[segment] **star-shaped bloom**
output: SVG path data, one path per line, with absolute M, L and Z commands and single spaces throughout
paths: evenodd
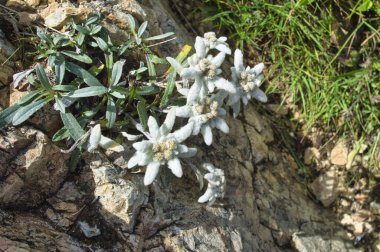
M 188 148 L 186 145 L 180 144 L 184 141 L 192 134 L 193 128 L 193 122 L 191 122 L 174 132 L 170 133 L 173 127 L 175 120 L 175 108 L 169 111 L 164 122 L 160 128 L 155 118 L 150 116 L 148 120 L 149 133 L 144 131 L 144 135 L 149 139 L 132 144 L 136 151 L 136 153 L 131 158 L 128 163 L 128 168 L 131 168 L 137 165 L 142 166 L 147 166 L 146 172 L 144 178 L 144 184 L 148 185 L 152 183 L 156 177 L 159 171 L 159 166 L 167 164 L 175 176 L 180 177 L 183 175 L 182 167 L 179 158 L 185 158 L 194 156 L 196 153 L 196 148 Z
M 209 163 L 206 163 L 202 165 L 205 168 L 210 172 L 206 174 L 205 174 L 204 178 L 208 181 L 208 186 L 206 191 L 205 192 L 198 200 L 199 203 L 204 203 L 208 201 L 208 205 L 212 205 L 218 197 L 219 198 L 224 198 L 225 188 L 226 183 L 225 178 L 224 171 L 220 169 Z
M 227 54 L 231 54 L 231 50 L 226 42 L 227 41 L 227 37 L 222 37 L 216 38 L 216 36 L 215 32 L 206 32 L 203 37 L 205 45 L 210 49 L 216 49 Z
M 246 105 L 251 98 L 255 98 L 261 102 L 267 102 L 267 97 L 263 91 L 259 88 L 261 85 L 264 78 L 262 74 L 264 67 L 263 63 L 258 64 L 251 68 L 249 66 L 245 68 L 243 64 L 243 55 L 241 51 L 237 49 L 234 56 L 234 67 L 231 68 L 232 74 L 233 83 L 237 86 L 237 92 L 233 93 L 228 93 L 229 97 L 227 104 L 232 107 L 235 118 L 239 114 L 240 110 L 240 99 Z
M 201 133 L 206 144 L 211 146 L 213 138 L 212 128 L 216 128 L 227 134 L 229 132 L 229 128 L 224 118 L 227 112 L 221 107 L 223 101 L 221 96 L 218 95 L 219 93 L 210 97 L 206 96 L 206 97 L 201 98 L 197 101 L 192 102 L 184 106 L 176 108 L 176 115 L 179 117 L 189 118 L 189 122 L 194 122 L 193 135 L 197 135 Z
M 221 52 L 215 56 L 207 55 L 208 48 L 206 46 L 203 38 L 197 36 L 195 46 L 196 53 L 188 58 L 189 68 L 183 68 L 180 74 L 182 78 L 190 79 L 194 79 L 195 81 L 191 87 L 188 94 L 187 100 L 192 101 L 198 97 L 206 95 L 213 92 L 216 88 L 221 90 L 225 90 L 231 93 L 235 93 L 236 89 L 233 84 L 228 81 L 219 75 L 223 72 L 220 68 L 225 58 L 226 53 Z

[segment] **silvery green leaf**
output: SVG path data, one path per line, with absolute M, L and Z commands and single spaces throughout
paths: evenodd
M 46 75 L 44 68 L 38 63 L 37 64 L 35 69 L 36 69 L 37 76 L 40 82 L 44 88 L 44 89 L 48 91 L 52 91 L 52 89 L 49 81 Z
M 41 94 L 41 91 L 39 90 L 35 90 L 28 93 L 28 94 L 24 96 L 19 100 L 17 102 L 18 105 L 23 105 L 29 102 L 33 99 L 37 97 L 37 96 Z
M 151 37 L 144 39 L 146 41 L 158 40 L 166 38 L 175 34 L 173 32 L 169 32 L 167 33 Z
M 77 87 L 73 85 L 56 85 L 51 88 L 56 91 L 61 91 L 65 92 L 68 91 L 72 91 L 77 90 Z
M 155 94 L 157 94 L 160 90 L 157 86 L 153 85 L 149 85 L 151 86 L 140 86 L 136 88 L 136 93 L 141 96 L 147 96 Z
M 148 22 L 146 21 L 144 21 L 141 25 L 138 30 L 137 36 L 140 37 L 141 37 L 144 32 L 145 32 Z
M 117 85 L 121 77 L 123 69 L 123 66 L 125 62 L 125 60 L 119 60 L 113 65 L 111 81 L 111 86 Z
M 13 76 L 13 80 L 12 84 L 14 88 L 18 87 L 19 83 L 32 72 L 35 70 L 33 69 L 29 69 L 15 74 Z
M 66 66 L 64 57 L 61 55 L 59 55 L 56 60 L 55 63 L 56 82 L 57 86 L 58 85 L 62 84 L 65 74 L 65 70 Z
M 94 14 L 89 18 L 87 19 L 86 24 L 87 26 L 94 23 L 98 22 L 100 18 L 100 15 L 96 14 Z
M 91 129 L 90 133 L 90 137 L 89 137 L 87 150 L 90 152 L 92 152 L 98 147 L 101 137 L 101 129 L 100 124 L 97 124 Z
M 124 147 L 113 140 L 107 137 L 103 136 L 102 135 L 99 144 L 103 149 L 108 150 L 114 151 L 116 152 L 120 152 L 124 151 Z
M 74 116 L 70 113 L 60 113 L 62 121 L 65 127 L 68 131 L 70 135 L 74 141 L 78 141 L 86 132 L 82 129 L 80 125 Z
M 66 69 L 80 78 L 88 85 L 91 86 L 103 86 L 99 81 L 98 79 L 94 77 L 91 73 L 75 64 L 70 62 L 66 62 Z
M 68 95 L 68 97 L 75 98 L 84 97 L 99 96 L 104 94 L 108 92 L 108 89 L 103 86 L 90 86 L 92 87 L 88 87 L 76 90 L 72 92 Z
M 97 26 L 93 26 L 95 27 L 91 30 L 90 35 L 94 35 L 98 33 L 102 28 L 102 26 L 100 25 L 95 25 Z
M 119 99 L 124 99 L 127 97 L 125 95 L 120 93 L 116 91 L 113 91 L 109 93 L 111 94 L 111 95 Z
M 55 96 L 55 100 L 54 109 L 55 109 L 61 112 L 61 113 L 65 113 L 65 108 L 66 108 L 64 104 L 60 98 L 56 95 Z
M 128 14 L 125 16 L 127 17 L 127 21 L 129 25 L 129 27 L 132 33 L 135 33 L 135 25 L 136 27 L 135 22 L 135 20 L 132 15 Z
M 80 25 L 78 25 L 74 23 L 73 25 L 74 29 L 80 32 L 81 33 L 82 33 L 86 35 L 90 34 L 90 32 L 87 28 Z
M 81 54 L 76 52 L 64 50 L 65 51 L 61 51 L 61 53 L 71 58 L 76 60 L 87 64 L 91 64 L 93 62 L 91 58 L 85 54 Z
M 166 57 L 166 59 L 175 70 L 179 75 L 183 69 L 182 65 L 173 58 L 170 57 Z
M 147 129 L 148 123 L 148 115 L 146 110 L 145 105 L 143 102 L 139 101 L 137 105 L 137 111 L 139 116 L 140 122 L 143 125 L 144 129 Z
M 16 104 L 14 105 L 9 107 L 5 109 L 0 112 L 0 128 L 1 128 L 9 124 L 11 124 L 12 121 L 14 116 L 17 112 L 20 107 L 20 105 Z
M 156 81 L 156 70 L 154 65 L 152 61 L 151 60 L 152 56 L 153 58 L 152 54 L 147 54 L 146 56 L 146 60 L 148 69 L 149 79 L 150 79 L 149 82 L 151 83 L 155 83 Z
M 93 37 L 96 41 L 97 44 L 102 51 L 107 52 L 109 49 L 108 45 L 102 38 L 98 37 Z
M 116 107 L 115 103 L 111 97 L 109 97 L 107 103 L 106 120 L 107 118 L 107 128 L 112 128 L 113 125 L 116 119 Z
M 16 113 L 14 115 L 12 120 L 12 124 L 16 126 L 24 122 L 25 121 L 36 112 L 44 106 L 50 101 L 50 98 L 45 98 L 29 103 L 29 104 L 18 109 Z

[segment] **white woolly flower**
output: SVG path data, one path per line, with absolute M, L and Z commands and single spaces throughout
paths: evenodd
M 211 146 L 213 138 L 212 128 L 216 128 L 227 134 L 229 132 L 229 128 L 224 118 L 226 112 L 221 106 L 223 101 L 219 95 L 215 95 L 211 97 L 205 97 L 201 98 L 197 101 L 192 102 L 184 106 L 176 108 L 176 115 L 179 117 L 189 118 L 189 122 L 194 122 L 193 135 L 197 135 L 201 133 L 206 144 Z
M 236 91 L 234 85 L 225 79 L 219 76 L 222 72 L 220 67 L 224 60 L 226 54 L 223 52 L 221 52 L 215 56 L 207 55 L 208 48 L 206 46 L 203 38 L 197 36 L 195 46 L 196 53 L 188 58 L 189 68 L 183 68 L 180 73 L 181 77 L 188 79 L 194 79 L 195 81 L 189 90 L 187 100 L 190 101 L 194 101 L 197 97 L 201 96 L 202 97 L 214 91 L 215 88 L 228 91 L 226 92 L 235 93 Z
M 183 173 L 181 164 L 179 158 L 185 158 L 194 156 L 196 153 L 196 148 L 189 148 L 181 143 L 189 137 L 193 130 L 193 123 L 191 122 L 174 132 L 170 133 L 173 127 L 175 120 L 175 110 L 173 109 L 169 111 L 164 122 L 161 127 L 159 127 L 155 118 L 151 116 L 149 117 L 148 122 L 149 133 L 145 132 L 143 133 L 148 139 L 133 144 L 133 146 L 136 150 L 136 153 L 131 158 L 128 163 L 128 168 L 131 168 L 137 165 L 142 166 L 147 166 L 146 172 L 144 178 L 144 184 L 148 185 L 152 183 L 156 177 L 159 171 L 159 166 L 167 164 L 175 176 L 181 177 Z
M 227 54 L 231 54 L 231 50 L 226 42 L 227 41 L 227 37 L 222 37 L 216 38 L 216 36 L 215 32 L 206 32 L 203 37 L 205 45 L 210 49 L 216 49 Z
M 246 105 L 251 98 L 255 98 L 261 102 L 267 102 L 267 97 L 263 91 L 259 88 L 261 85 L 264 78 L 262 74 L 264 67 L 263 63 L 258 64 L 251 68 L 249 66 L 245 68 L 243 64 L 243 55 L 241 51 L 237 49 L 234 56 L 234 67 L 231 68 L 233 81 L 237 87 L 237 92 L 233 93 L 229 93 L 229 98 L 227 104 L 232 107 L 235 118 L 239 114 L 240 110 L 240 98 L 245 105 Z
M 222 198 L 224 197 L 225 189 L 225 185 L 226 183 L 225 178 L 224 171 L 220 169 L 209 163 L 206 163 L 202 165 L 205 168 L 210 172 L 206 174 L 205 174 L 204 178 L 208 181 L 208 186 L 206 191 L 205 192 L 198 200 L 199 203 L 204 203 L 208 201 L 208 205 L 212 205 L 215 201 L 218 198 Z

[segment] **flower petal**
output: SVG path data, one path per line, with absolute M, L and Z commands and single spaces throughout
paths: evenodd
M 252 93 L 252 95 L 253 97 L 261 102 L 266 103 L 268 99 L 267 98 L 266 94 L 260 89 L 259 88 L 255 88 Z
M 216 55 L 216 56 L 211 59 L 211 63 L 217 67 L 220 67 L 224 60 L 226 55 L 224 52 L 220 52 L 220 53 Z
M 237 71 L 239 72 L 244 71 L 243 59 L 243 55 L 241 51 L 238 49 L 235 50 L 234 59 L 234 66 L 236 70 Z
M 187 146 L 183 145 L 179 145 L 178 148 L 179 152 L 178 157 L 183 158 L 187 158 L 195 156 L 197 152 L 197 149 L 195 148 L 188 148 Z
M 157 175 L 159 171 L 160 163 L 159 161 L 155 161 L 150 163 L 149 163 L 146 170 L 144 178 L 144 185 L 149 185 L 153 182 Z
M 132 145 L 137 151 L 144 152 L 152 146 L 152 143 L 151 142 L 147 140 L 142 140 L 144 141 L 137 142 Z
M 188 68 L 185 68 L 180 72 L 180 76 L 184 78 L 194 79 L 195 78 L 201 74 L 195 69 L 191 67 Z
M 90 136 L 88 142 L 88 149 L 86 149 L 90 152 L 92 152 L 98 147 L 101 137 L 101 129 L 100 124 L 96 124 L 91 130 Z
M 234 84 L 223 78 L 219 77 L 218 76 L 214 83 L 217 88 L 220 89 L 225 90 L 230 93 L 236 93 L 236 88 Z
M 216 128 L 222 131 L 223 133 L 228 134 L 229 132 L 229 126 L 227 124 L 224 119 L 220 118 L 215 118 L 215 124 Z
M 191 87 L 188 93 L 187 100 L 187 104 L 191 104 L 199 99 L 199 94 L 201 90 L 201 88 L 203 84 L 203 80 L 200 80 L 198 77 L 195 82 Z
M 129 169 L 130 168 L 131 168 L 137 165 L 140 159 L 139 160 L 139 155 L 137 151 L 129 160 L 127 165 Z
M 236 118 L 240 112 L 240 101 L 237 102 L 231 105 L 233 111 L 233 115 L 235 119 Z
M 205 203 L 205 202 L 209 201 L 209 200 L 213 195 L 213 191 L 209 186 L 206 191 L 198 200 L 199 203 Z
M 152 155 L 148 155 L 144 153 L 139 153 L 139 157 L 138 164 L 140 166 L 144 166 L 148 164 L 153 161 L 153 159 Z
M 167 135 L 172 129 L 174 125 L 176 116 L 176 108 L 174 107 L 170 109 L 163 124 L 161 125 L 160 130 L 161 135 Z
M 204 41 L 205 40 L 201 37 L 197 36 L 196 39 L 196 41 L 194 46 L 196 53 L 199 58 L 205 58 L 206 54 L 206 47 Z
M 218 43 L 215 47 L 215 49 L 220 50 L 218 51 L 223 52 L 229 55 L 231 54 L 231 50 L 226 44 Z
M 262 72 L 265 67 L 266 66 L 262 63 L 258 63 L 260 64 L 255 65 L 250 71 L 254 72 L 257 76 L 258 75 Z
M 185 140 L 192 134 L 194 125 L 194 122 L 187 122 L 189 123 L 171 134 L 177 141 L 179 143 L 183 142 Z
M 152 138 L 155 139 L 158 137 L 159 133 L 159 127 L 155 118 L 151 116 L 148 119 L 148 124 L 149 132 Z
M 176 116 L 186 118 L 190 117 L 192 114 L 192 110 L 190 106 L 186 105 L 185 106 L 177 107 L 175 112 L 176 114 Z
M 213 137 L 211 127 L 208 125 L 203 125 L 201 128 L 201 133 L 203 136 L 204 140 L 207 145 L 211 145 L 212 143 Z
M 168 167 L 171 169 L 173 174 L 178 177 L 182 177 L 183 173 L 181 164 L 178 158 L 173 158 L 168 161 Z

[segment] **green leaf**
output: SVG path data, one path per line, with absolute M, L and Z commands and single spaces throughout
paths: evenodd
M 100 14 L 98 13 L 93 14 L 90 18 L 88 18 L 85 24 L 87 25 L 87 26 L 91 24 L 96 23 L 100 20 Z
M 148 54 L 147 56 L 146 54 L 147 68 L 148 66 L 149 80 L 150 78 L 149 82 L 151 83 L 155 83 L 156 81 L 156 72 L 155 67 L 152 61 L 151 60 L 152 57 L 151 54 Z
M 176 71 L 173 71 L 169 74 L 167 82 L 167 86 L 162 97 L 160 105 L 160 108 L 163 108 L 167 106 L 169 99 L 169 98 L 172 94 L 175 86 L 175 83 Z
M 128 14 L 126 15 L 127 17 L 127 21 L 129 25 L 129 27 L 132 33 L 135 34 L 135 25 L 136 27 L 135 22 L 135 20 L 132 15 Z
M 61 85 L 63 81 L 65 73 L 65 66 L 66 66 L 64 57 L 62 55 L 58 55 L 55 61 L 55 66 L 56 80 L 56 84 Z
M 108 128 L 112 128 L 113 125 L 116 119 L 116 107 L 115 103 L 111 97 L 109 97 L 107 103 L 107 109 L 106 113 L 107 125 Z
M 79 33 L 76 38 L 77 42 L 79 46 L 83 46 L 82 45 L 84 41 L 86 36 L 84 35 L 86 34 L 80 33 Z
M 75 30 L 79 31 L 81 33 L 86 35 L 90 34 L 90 32 L 87 28 L 80 25 L 75 24 L 73 25 Z
M 111 81 L 111 86 L 115 86 L 119 81 L 121 77 L 123 69 L 123 66 L 125 62 L 125 60 L 122 60 L 118 61 L 113 65 Z
M 137 34 L 138 37 L 141 37 L 144 32 L 145 32 L 148 22 L 146 21 L 144 21 L 139 28 Z
M 21 107 L 14 116 L 12 120 L 12 124 L 16 126 L 24 122 L 25 121 L 36 112 L 48 103 L 51 99 L 49 98 L 45 98 L 40 100 L 39 100 L 28 104 L 28 105 Z
M 37 76 L 45 90 L 50 91 L 52 91 L 52 88 L 44 70 L 44 68 L 38 63 L 36 66 L 36 70 Z
M 369 11 L 372 7 L 373 5 L 373 1 L 371 0 L 364 0 L 362 4 L 357 8 L 358 11 L 363 12 Z
M 23 105 L 29 102 L 33 99 L 39 95 L 40 95 L 40 90 L 35 90 L 28 93 L 28 94 L 24 96 L 19 100 L 17 102 L 18 105 Z
M 116 91 L 112 91 L 110 94 L 118 99 L 124 99 L 127 97 L 125 95 L 120 93 Z
M 76 60 L 87 64 L 91 64 L 93 62 L 91 58 L 87 55 L 83 54 L 80 54 L 72 51 L 61 51 L 61 53 Z
M 80 78 L 83 79 L 83 82 L 90 86 L 103 86 L 99 81 L 99 80 L 86 70 L 73 63 L 69 62 L 66 62 L 66 69 Z
M 63 113 L 65 113 L 65 109 L 66 107 L 60 98 L 56 95 L 55 96 L 55 101 L 57 105 L 58 110 Z
M 124 151 L 124 147 L 113 140 L 107 137 L 103 136 L 102 135 L 99 144 L 103 149 L 110 150 L 118 152 L 120 152 Z
M 14 116 L 17 112 L 17 111 L 21 106 L 17 104 L 16 104 L 12 106 L 11 106 L 0 112 L 0 128 L 1 128 L 9 124 L 11 124 L 12 121 Z
M 108 45 L 102 38 L 98 37 L 93 37 L 96 41 L 99 47 L 102 51 L 107 52 L 109 49 Z
M 136 92 L 138 95 L 145 96 L 156 94 L 159 92 L 159 88 L 156 86 L 154 85 L 150 85 L 152 86 L 140 86 L 136 88 Z
M 72 91 L 77 90 L 77 87 L 73 85 L 56 85 L 51 88 L 55 91 L 64 91 L 62 92 L 68 91 Z
M 98 25 L 94 26 L 94 27 L 91 31 L 90 35 L 94 35 L 100 32 L 102 28 L 102 26 Z
M 102 95 L 108 92 L 108 89 L 103 86 L 90 86 L 92 87 L 88 87 L 76 90 L 72 92 L 68 95 L 68 97 L 75 98 L 85 97 L 98 96 Z
M 65 127 L 63 127 L 60 129 L 53 135 L 52 140 L 52 141 L 56 142 L 64 139 L 70 137 L 70 135 L 68 131 Z
M 115 91 L 117 92 L 125 95 L 128 96 L 130 92 L 129 89 L 128 89 L 124 87 L 117 86 L 113 86 L 111 89 L 111 91 Z
M 145 104 L 143 102 L 139 101 L 137 105 L 137 111 L 139 116 L 140 122 L 146 131 L 147 128 L 147 124 L 148 118 L 147 109 L 146 111 Z
M 169 32 L 167 33 L 151 37 L 144 39 L 146 41 L 158 40 L 166 38 L 171 36 L 174 35 L 174 32 Z
M 128 41 L 122 44 L 118 52 L 119 57 L 120 56 L 123 55 L 128 48 L 130 48 L 131 44 L 132 46 L 133 40 L 128 40 Z
M 85 133 L 85 131 L 83 130 L 78 122 L 74 116 L 70 113 L 60 113 L 62 121 L 66 129 L 68 130 L 69 134 L 74 141 L 78 141 Z
M 69 169 L 72 173 L 73 172 L 75 171 L 78 164 L 81 159 L 82 151 L 81 152 L 80 148 L 75 148 L 70 157 L 69 164 Z

